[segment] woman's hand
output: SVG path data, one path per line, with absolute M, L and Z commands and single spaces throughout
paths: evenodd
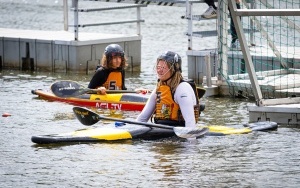
M 135 92 L 139 94 L 144 94 L 151 93 L 151 91 L 147 89 L 142 88 L 138 88 L 134 90 L 136 91 Z
M 97 93 L 98 94 L 102 95 L 106 94 L 106 88 L 104 87 L 98 87 L 97 89 L 96 87 Z

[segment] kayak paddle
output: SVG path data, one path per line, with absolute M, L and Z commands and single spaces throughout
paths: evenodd
M 208 132 L 208 128 L 197 128 L 179 127 L 167 126 L 169 125 L 155 124 L 142 122 L 132 121 L 124 119 L 112 118 L 102 116 L 87 109 L 79 107 L 73 107 L 73 111 L 79 121 L 84 125 L 89 126 L 94 124 L 101 120 L 101 119 L 114 121 L 128 123 L 132 124 L 141 125 L 154 128 L 170 129 L 174 129 L 173 130 L 178 137 L 185 138 L 192 138 L 199 137 L 203 135 Z
M 97 91 L 96 89 L 92 89 L 86 88 L 78 83 L 73 81 L 60 81 L 53 83 L 51 86 L 51 91 L 57 96 L 63 98 L 73 97 L 88 93 L 97 93 Z M 106 93 L 137 93 L 136 91 L 120 90 L 106 90 Z
M 97 93 L 98 90 L 94 89 L 86 88 L 78 83 L 73 81 L 60 81 L 53 83 L 51 86 L 51 90 L 53 93 L 55 95 L 62 98 L 75 97 L 83 94 L 90 93 Z M 120 90 L 106 90 L 106 93 L 139 93 L 138 91 Z M 206 92 L 207 91 L 203 88 L 197 87 L 198 97 L 198 98 L 202 98 Z M 148 91 L 148 93 L 150 92 L 152 91 Z M 144 92 L 140 92 L 143 93 L 144 95 Z

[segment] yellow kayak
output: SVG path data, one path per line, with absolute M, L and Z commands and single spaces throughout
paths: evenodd
M 46 135 L 36 136 L 32 136 L 31 141 L 38 144 L 68 143 L 78 143 L 97 142 L 101 142 L 114 141 L 140 139 L 151 140 L 170 137 L 175 136 L 174 130 L 159 128 L 153 128 L 137 125 L 126 123 L 116 122 L 101 127 L 93 128 L 82 129 L 66 133 Z M 251 124 L 244 128 L 234 128 L 223 126 L 206 126 L 209 130 L 209 132 L 205 133 L 205 136 L 223 136 L 233 134 L 244 134 L 249 133 L 255 131 L 265 131 L 274 130 L 278 128 L 277 123 L 273 122 L 258 122 Z

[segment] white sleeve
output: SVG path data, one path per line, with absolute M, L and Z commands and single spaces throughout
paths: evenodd
M 183 82 L 181 83 L 180 83 L 176 89 L 174 96 L 174 101 L 178 104 L 179 104 L 181 112 L 185 121 L 185 126 L 188 127 L 196 127 L 196 123 L 194 113 L 194 106 L 197 103 L 195 94 L 193 89 L 190 85 L 189 83 Z
M 138 116 L 136 120 L 136 121 L 143 122 L 148 122 L 150 118 L 154 112 L 154 111 L 156 107 L 156 97 L 157 99 L 156 91 L 156 87 L 152 92 L 145 106 L 142 111 Z

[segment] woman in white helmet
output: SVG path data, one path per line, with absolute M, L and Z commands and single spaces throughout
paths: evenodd
M 146 122 L 153 116 L 154 122 L 156 123 L 177 126 L 195 127 L 199 114 L 199 107 L 197 95 L 191 85 L 187 82 L 185 82 L 182 76 L 181 64 L 182 62 L 181 57 L 176 53 L 171 51 L 167 51 L 158 56 L 156 63 L 156 71 L 158 78 L 157 86 L 152 92 L 141 114 L 137 117 L 137 121 Z

